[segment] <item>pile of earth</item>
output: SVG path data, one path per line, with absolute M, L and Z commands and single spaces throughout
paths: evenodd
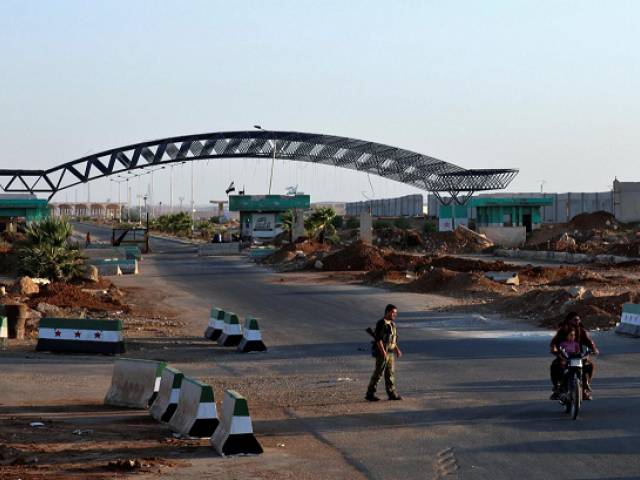
M 479 273 L 471 272 L 457 272 L 441 268 L 432 268 L 417 279 L 403 286 L 399 287 L 402 291 L 406 291 L 416 293 L 444 293 L 456 295 L 462 294 L 466 295 L 479 292 L 485 295 L 492 293 L 504 293 L 510 291 L 510 287 L 490 280 Z
M 370 271 L 360 276 L 362 285 L 378 285 L 382 283 L 402 284 L 410 281 L 410 278 L 416 278 L 407 272 L 397 271 Z
M 405 270 L 410 269 L 415 270 L 428 263 L 429 259 L 419 256 L 400 254 L 393 252 L 389 252 L 371 245 L 367 245 L 361 242 L 356 242 L 324 258 L 323 263 L 323 270 L 328 271 L 360 271 Z
M 60 282 L 58 283 L 52 283 L 41 288 L 39 293 L 32 295 L 26 303 L 31 309 L 36 309 L 39 304 L 43 302 L 52 305 L 64 308 L 83 308 L 89 311 L 130 311 L 129 307 L 122 304 L 118 295 L 109 295 L 102 297 L 87 292 L 75 285 L 68 283 Z
M 547 318 L 556 317 L 564 312 L 565 304 L 574 298 L 565 289 L 555 290 L 537 289 L 517 296 L 500 299 L 491 304 L 491 308 L 498 313 L 517 318 L 532 319 L 541 320 Z
M 617 277 L 613 279 L 606 278 L 597 273 L 580 269 L 571 274 L 550 282 L 549 285 L 557 286 L 600 285 L 614 283 L 627 280 L 623 277 Z
M 425 235 L 425 251 L 435 253 L 447 253 L 451 254 L 466 253 L 473 253 L 487 249 L 486 245 L 481 244 L 457 230 L 451 231 L 435 232 L 430 232 Z
M 635 241 L 631 243 L 623 243 L 614 245 L 608 249 L 608 253 L 615 255 L 633 257 L 640 257 L 640 241 Z
M 513 271 L 517 271 L 519 278 L 521 284 L 534 284 L 536 285 L 562 281 L 562 280 L 575 274 L 579 269 L 575 267 L 566 267 L 562 266 L 558 267 L 548 267 L 527 265 L 520 268 L 513 268 Z
M 412 230 L 407 230 L 396 228 L 389 228 L 385 229 L 376 230 L 377 239 L 376 242 L 377 246 L 382 247 L 387 247 L 404 250 L 411 249 L 416 249 L 424 245 L 424 240 L 420 234 Z
M 556 328 L 559 322 L 561 322 L 569 311 L 576 311 L 580 316 L 581 322 L 590 330 L 598 329 L 603 330 L 607 330 L 614 327 L 620 320 L 623 306 L 626 303 L 640 303 L 640 293 L 631 291 L 622 294 L 575 300 L 568 305 L 566 309 L 557 315 L 544 318 L 539 324 L 539 326 L 549 328 Z
M 296 252 L 302 252 L 307 255 L 317 252 L 326 252 L 331 250 L 331 245 L 317 242 L 313 240 L 303 242 L 290 244 L 284 246 L 272 254 L 260 260 L 260 263 L 269 265 L 287 262 L 295 258 L 297 254 Z
M 459 272 L 477 272 L 500 271 L 511 271 L 515 268 L 501 261 L 488 262 L 477 260 L 447 256 L 440 257 L 433 257 L 428 265 L 438 268 L 442 268 Z
M 611 213 L 602 210 L 591 213 L 584 213 L 574 216 L 567 225 L 569 230 L 573 231 L 574 230 L 584 231 L 591 230 L 613 230 L 615 225 L 617 225 L 615 218 Z

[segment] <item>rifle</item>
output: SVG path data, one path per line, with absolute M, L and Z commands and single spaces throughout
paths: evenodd
M 373 331 L 369 326 L 365 331 L 367 333 L 372 337 L 375 339 L 375 335 Z

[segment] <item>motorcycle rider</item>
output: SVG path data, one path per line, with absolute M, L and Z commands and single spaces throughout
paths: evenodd
M 591 349 L 595 355 L 600 354 L 594 343 L 589 337 L 585 327 L 580 321 L 579 313 L 575 312 L 569 312 L 566 316 L 564 321 L 560 322 L 558 330 L 550 343 L 551 352 L 557 353 L 561 343 L 566 342 L 569 331 L 575 330 L 575 340 L 581 347 L 585 346 Z M 563 375 L 563 371 L 560 358 L 555 358 L 550 367 L 551 380 L 553 387 L 553 392 L 550 399 L 555 400 L 559 399 L 559 388 Z M 595 371 L 595 364 L 587 357 L 584 367 L 585 379 L 585 383 L 583 387 L 583 400 L 593 400 L 589 392 L 593 392 L 590 384 Z

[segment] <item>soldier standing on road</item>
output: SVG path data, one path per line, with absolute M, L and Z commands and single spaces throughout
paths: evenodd
M 394 375 L 394 362 L 395 356 L 401 358 L 402 354 L 397 344 L 397 335 L 396 326 L 393 321 L 396 317 L 397 313 L 397 307 L 390 304 L 385 307 L 384 318 L 377 322 L 374 334 L 374 350 L 376 361 L 375 369 L 372 375 L 366 394 L 365 399 L 369 401 L 378 401 L 381 399 L 375 395 L 378 384 L 384 374 L 386 391 L 390 400 L 403 400 L 396 391 Z

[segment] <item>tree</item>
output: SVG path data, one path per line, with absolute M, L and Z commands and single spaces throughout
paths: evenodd
M 67 241 L 73 232 L 73 228 L 66 218 L 48 217 L 38 222 L 34 222 L 25 228 L 26 239 L 19 244 L 16 253 L 15 273 L 19 275 L 27 275 L 33 277 L 40 277 L 60 281 L 66 281 L 82 274 L 84 269 L 82 260 L 85 258 L 78 249 L 68 245 Z
M 292 210 L 288 210 L 284 212 L 283 212 L 280 217 L 280 221 L 282 222 L 282 227 L 283 231 L 291 231 L 292 229 L 293 218 L 293 214 Z
M 308 222 L 305 222 L 305 227 L 310 233 L 309 237 L 319 231 L 320 231 L 321 242 L 324 243 L 324 239 L 326 234 L 326 229 L 335 215 L 335 209 L 328 207 L 318 207 L 308 218 Z

